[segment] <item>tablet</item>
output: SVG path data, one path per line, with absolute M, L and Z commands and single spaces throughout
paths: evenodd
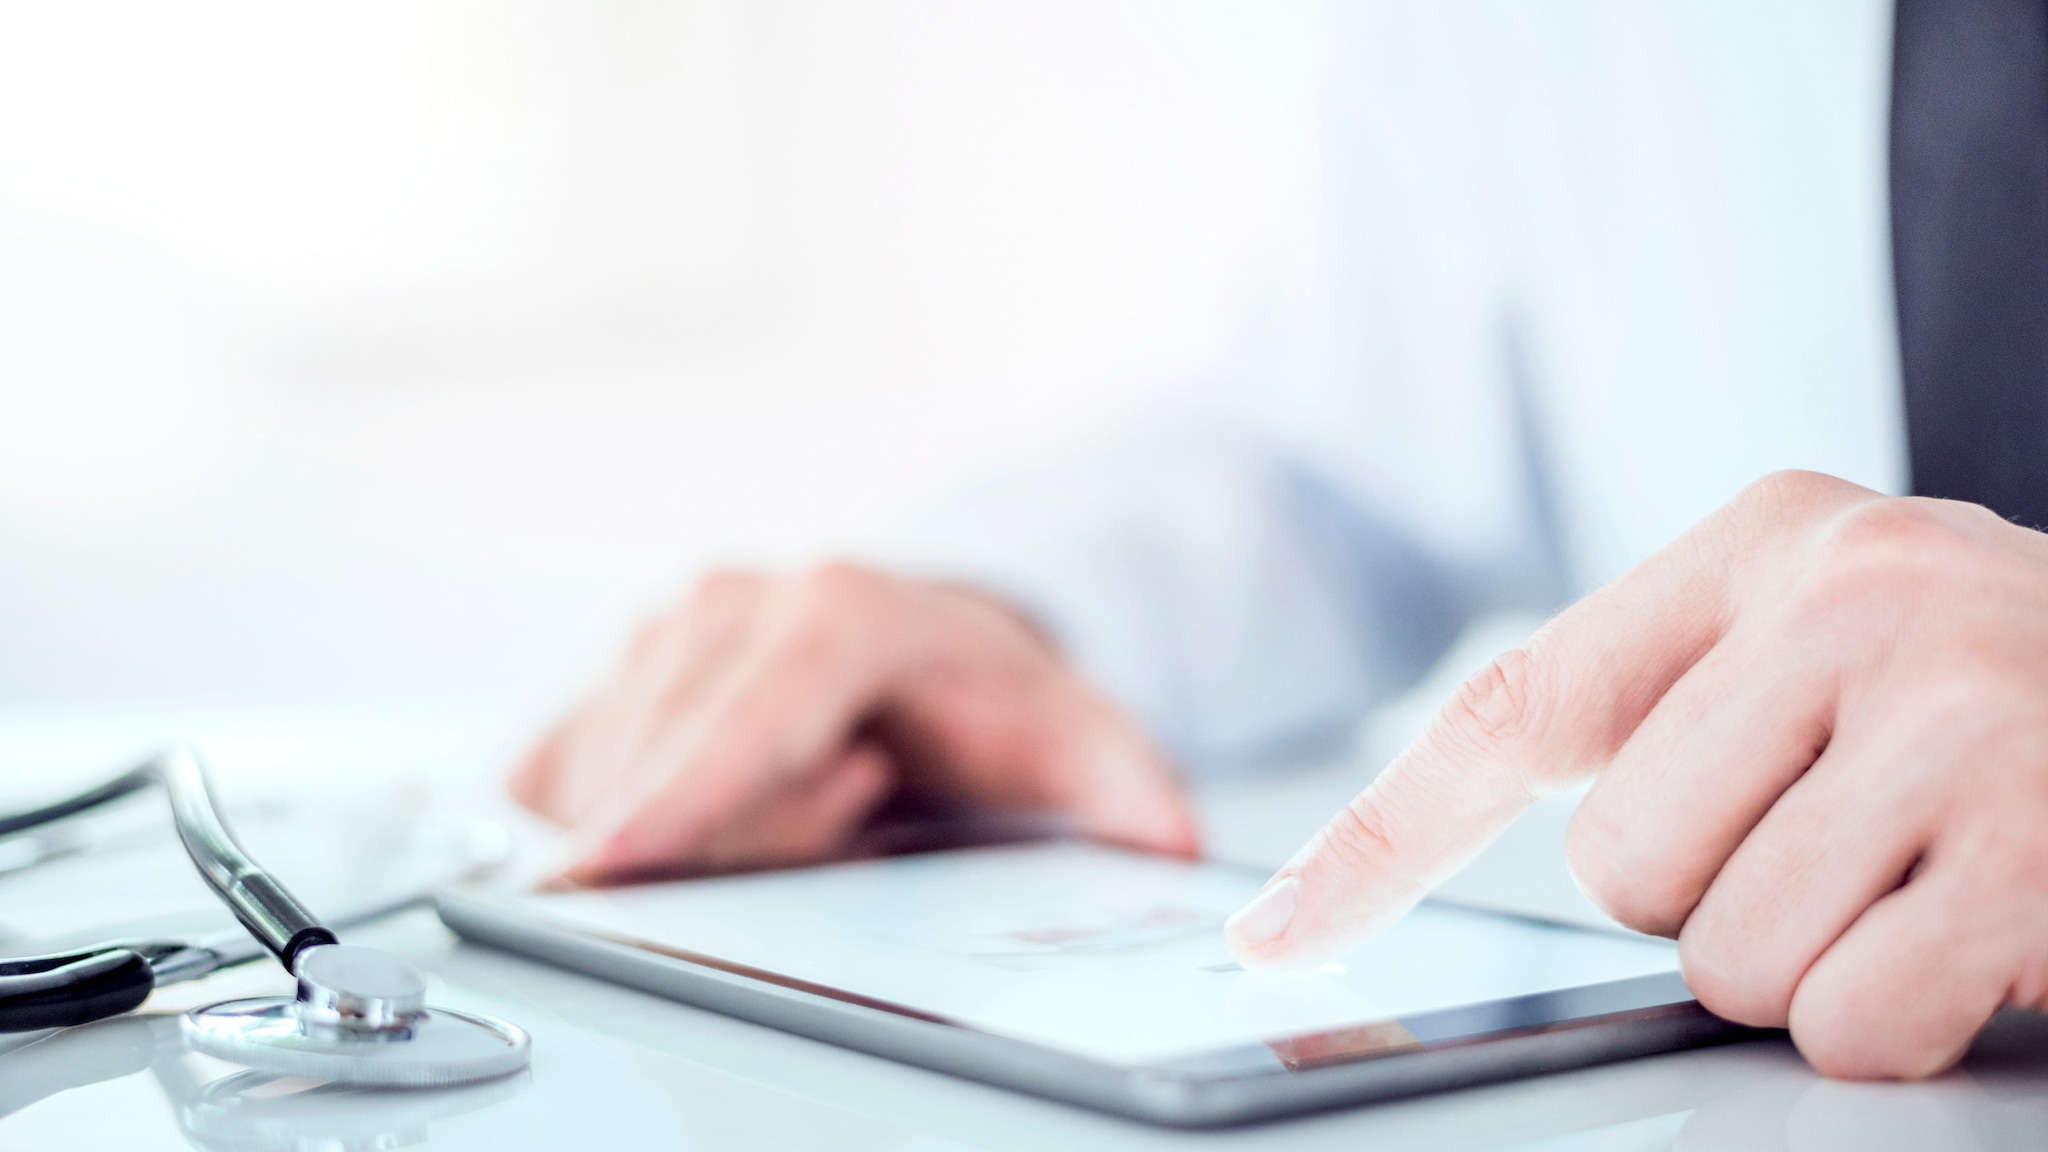
M 737 1017 L 917 1065 L 1150 1121 L 1183 1126 L 1215 1125 L 1573 1067 L 1730 1038 L 1735 1028 L 1705 1012 L 1685 990 L 1671 943 L 1546 924 L 1427 901 L 1389 931 L 1336 962 L 1305 973 L 1246 972 L 1232 961 L 1222 939 L 1222 921 L 1260 888 L 1262 873 L 1229 864 L 1188 862 L 1083 842 L 1063 841 L 945 851 L 810 868 L 594 891 L 520 895 L 445 894 L 440 916 L 459 935 Z

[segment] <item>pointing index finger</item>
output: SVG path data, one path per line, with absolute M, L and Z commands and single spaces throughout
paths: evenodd
M 1720 640 L 1754 557 L 1790 514 L 1799 518 L 1876 495 L 1839 481 L 1796 476 L 1765 481 L 1626 575 L 1560 614 L 1522 648 L 1498 658 L 1461 688 L 1416 742 L 1337 815 L 1225 926 L 1230 948 L 1247 967 L 1286 967 L 1313 964 L 1345 951 L 1391 924 L 1492 840 L 1534 800 L 1585 780 L 1610 760 L 1672 684 Z

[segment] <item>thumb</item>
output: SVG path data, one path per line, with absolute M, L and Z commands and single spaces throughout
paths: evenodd
M 1106 701 L 1084 690 L 1083 698 L 1069 702 L 1067 716 L 1054 719 L 1052 730 L 1059 735 L 1050 751 L 1058 766 L 1049 773 L 1055 789 L 1053 804 L 1075 814 L 1086 833 L 1104 840 L 1192 859 L 1199 853 L 1199 835 L 1194 814 L 1175 771 L 1157 747 L 1127 716 Z
M 1073 821 L 1087 836 L 1150 851 L 1192 858 L 1200 850 L 1196 820 L 1179 778 L 1167 757 L 1127 714 L 1076 674 L 1046 663 L 1029 669 L 1026 686 L 971 702 L 956 692 L 937 692 L 916 702 L 920 729 L 935 739 L 960 798 L 998 808 L 1050 809 Z

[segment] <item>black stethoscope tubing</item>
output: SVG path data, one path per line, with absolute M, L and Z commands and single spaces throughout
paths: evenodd
M 290 973 L 299 954 L 309 947 L 338 942 L 334 932 L 306 910 L 286 888 L 253 860 L 221 819 L 203 764 L 192 751 L 176 748 L 93 788 L 37 809 L 0 817 L 0 838 L 20 834 L 90 810 L 156 784 L 166 788 L 180 838 L 203 879 L 230 908 L 252 938 L 276 956 Z M 245 948 L 173 940 L 123 941 L 47 955 L 0 960 L 0 1033 L 70 1026 L 122 1013 L 137 1007 L 158 984 L 192 978 L 247 957 Z

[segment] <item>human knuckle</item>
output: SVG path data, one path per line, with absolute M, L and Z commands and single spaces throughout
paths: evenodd
M 1402 822 L 1398 804 L 1370 789 L 1337 813 L 1323 829 L 1321 854 L 1348 869 L 1366 869 L 1379 876 L 1407 882 L 1413 880 L 1404 866 Z
M 1799 517 L 1839 496 L 1848 485 L 1840 479 L 1821 473 L 1799 469 L 1785 469 L 1772 472 L 1750 483 L 1736 498 L 1733 505 L 1749 512 L 1778 516 Z
M 2040 893 L 2048 890 L 2048 831 L 2044 831 L 2048 810 L 2038 796 L 2016 795 L 2007 788 L 1969 786 L 1959 803 L 1950 805 L 1940 837 L 1932 851 L 1969 876 L 1972 890 L 1977 892 L 1978 930 L 1994 935 L 2029 924 L 2048 932 L 2048 918 L 2032 911 Z M 2048 955 L 2042 955 L 2043 964 L 2048 966 Z
M 1328 837 L 1339 854 L 1354 859 L 1373 859 L 1390 858 L 1396 854 L 1396 835 L 1384 802 L 1360 798 L 1341 809 L 1327 828 Z
M 873 568 L 844 560 L 828 560 L 813 565 L 804 572 L 799 583 L 803 595 L 810 601 L 826 606 L 843 606 L 867 601 L 880 593 L 890 578 Z
M 1956 528 L 1950 521 L 1950 510 L 1943 502 L 1914 498 L 1893 498 L 1863 502 L 1840 511 L 1830 521 L 1834 536 L 1851 549 L 1887 558 L 1919 556 L 1931 543 L 1946 542 L 1956 535 Z
M 2045 929 L 2048 925 L 2033 909 L 2040 893 L 2048 892 L 2048 803 L 2044 803 L 2038 791 L 2003 807 L 2001 825 L 2006 835 L 1992 839 L 1989 845 L 1996 853 L 1995 880 L 2005 892 L 2012 894 L 2011 906 L 2028 910 L 2030 919 Z M 2038 958 L 2048 966 L 2048 949 Z
M 1973 536 L 1956 523 L 1953 511 L 1934 501 L 1902 498 L 1870 501 L 1845 509 L 1829 519 L 1821 532 L 1814 571 L 1822 577 L 1821 586 L 1834 593 L 1853 597 L 1869 592 L 1891 595 L 1925 586 L 1935 580 L 1957 574 L 1957 560 L 1977 549 Z
M 1549 690 L 1546 674 L 1537 659 L 1526 646 L 1502 654 L 1461 685 L 1442 714 L 1453 734 L 1492 747 L 1509 746 L 1530 736 L 1542 721 Z
M 881 593 L 885 578 L 873 570 L 842 561 L 831 561 L 818 564 L 804 571 L 791 583 L 790 596 L 794 615 L 803 624 L 815 627 L 837 625 L 849 616 L 863 612 L 875 603 Z
M 783 579 L 771 600 L 764 602 L 759 630 L 761 659 L 755 667 L 754 685 L 771 695 L 783 686 L 781 677 L 794 671 L 847 666 L 876 643 L 880 624 L 878 591 L 873 584 L 875 573 L 852 565 L 833 563 L 819 565 Z
M 1991 784 L 2010 764 L 2040 765 L 2048 756 L 2048 703 L 2039 680 L 2024 670 L 2008 666 L 2000 654 L 1963 649 L 1922 665 L 1926 674 L 1910 706 L 1917 723 L 1929 729 L 1946 730 L 1964 738 L 1990 754 L 1965 764 L 1943 763 L 1940 768 L 1953 780 L 1958 769 L 1980 768 L 1986 775 L 1969 774 L 1980 783 Z
M 701 575 L 690 593 L 689 602 L 693 609 L 717 609 L 751 596 L 759 589 L 765 579 L 761 574 L 737 569 L 715 569 Z

